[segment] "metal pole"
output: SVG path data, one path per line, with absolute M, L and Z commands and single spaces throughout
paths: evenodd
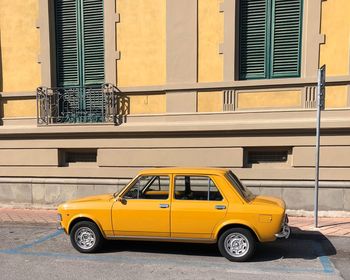
M 317 228 L 318 226 L 318 201 L 319 179 L 319 168 L 320 146 L 320 132 L 321 110 L 321 69 L 319 69 L 318 72 L 318 77 L 317 98 L 317 114 L 316 135 L 316 150 L 315 171 L 315 185 L 314 206 L 314 227 Z

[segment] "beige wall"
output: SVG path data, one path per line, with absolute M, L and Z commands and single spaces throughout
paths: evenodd
M 327 86 L 326 88 L 325 103 L 325 107 L 329 109 L 334 108 L 342 108 L 347 107 L 348 97 L 348 87 L 346 86 Z
M 153 94 L 154 89 L 143 86 L 164 86 L 167 82 L 167 51 L 170 47 L 165 44 L 175 44 L 171 39 L 167 42 L 167 23 L 167 16 L 174 11 L 167 10 L 168 2 L 164 0 L 116 0 L 116 11 L 120 16 L 117 25 L 116 48 L 121 54 L 117 64 L 117 87 L 143 87 L 137 95 L 130 95 L 129 109 L 131 114 L 165 113 L 168 106 L 171 113 L 192 111 L 196 109 L 200 112 L 221 112 L 223 106 L 222 93 L 220 89 L 203 90 L 191 89 L 191 96 L 197 92 L 197 103 L 188 110 L 182 109 L 184 102 L 174 100 L 182 98 L 180 93 L 176 98 L 169 94 Z M 3 87 L 0 91 L 9 92 L 34 91 L 40 84 L 40 66 L 37 62 L 39 52 L 39 31 L 35 28 L 38 15 L 39 0 L 13 1 L 0 0 L 0 22 Z M 198 46 L 198 83 L 222 82 L 224 73 L 224 56 L 221 52 L 225 41 L 224 34 L 228 23 L 235 23 L 224 19 L 230 14 L 222 0 L 198 0 Z M 327 76 L 342 75 L 349 75 L 350 63 L 350 21 L 346 11 L 350 9 L 350 1 L 344 0 L 322 1 L 322 32 L 326 35 L 325 44 L 321 46 L 321 64 L 327 63 Z M 245 84 L 253 85 L 255 81 L 243 81 L 237 93 L 237 109 L 254 109 L 302 108 L 303 100 L 302 89 L 297 90 L 288 85 L 288 78 L 278 89 L 272 91 L 266 86 L 265 90 L 261 85 L 261 81 L 256 82 L 262 90 L 245 90 Z M 33 97 L 22 97 L 23 101 L 19 99 L 5 99 L 3 107 L 5 117 L 27 117 L 36 115 Z M 347 107 L 349 102 L 347 85 L 327 86 L 326 109 Z M 186 30 L 187 21 L 183 21 L 176 27 L 180 33 L 181 29 Z M 184 86 L 181 81 L 174 82 L 181 93 Z M 175 1 L 171 4 L 176 6 L 180 2 Z M 181 7 L 186 6 L 186 2 L 182 2 Z M 306 27 L 303 32 L 309 32 Z M 177 44 L 182 44 L 178 39 Z
M 165 94 L 142 94 L 140 95 L 132 95 L 128 96 L 129 100 L 129 113 L 132 114 L 146 114 L 165 113 L 166 111 L 166 98 Z
M 14 99 L 10 98 L 12 99 L 4 99 L 0 101 L 0 103 L 2 106 L 3 116 L 4 118 L 15 117 L 36 117 L 37 114 L 36 101 L 35 99 Z
M 40 75 L 40 66 L 37 62 L 39 53 L 39 33 L 36 27 L 36 21 L 38 17 L 38 0 L 0 0 L 0 52 L 2 64 L 2 76 L 3 89 L 0 88 L 0 91 L 7 92 L 33 91 L 41 84 Z
M 237 93 L 237 109 L 248 109 L 271 108 L 294 108 L 301 107 L 301 90 L 288 90 L 286 91 L 270 91 L 240 92 Z
M 9 149 L 0 149 L 0 166 L 58 166 L 58 149 L 17 149 L 13 150 Z
M 220 44 L 222 44 L 224 39 L 224 13 L 220 13 L 219 6 L 222 1 L 220 0 L 199 0 L 198 3 L 198 82 L 218 82 L 223 81 L 223 55 L 219 53 Z
M 322 1 L 322 18 L 321 31 L 326 37 L 325 44 L 321 46 L 321 56 L 320 65 L 327 64 L 327 74 L 331 76 L 338 75 L 350 75 L 350 19 L 349 15 L 350 7 L 350 1 L 346 0 L 337 0 L 335 1 Z
M 117 11 L 120 15 L 120 23 L 117 24 L 117 48 L 120 52 L 121 56 L 117 63 L 117 86 L 133 86 L 160 85 L 164 84 L 166 79 L 166 13 L 166 1 L 162 0 L 117 0 Z
M 350 146 L 342 146 L 340 147 L 321 147 L 320 152 L 320 167 L 350 167 Z M 315 167 L 315 147 L 295 147 L 293 150 L 293 167 Z
M 212 92 L 198 92 L 197 95 L 197 111 L 200 112 L 222 112 L 223 110 L 223 92 L 221 91 L 214 91 Z
M 232 167 L 242 167 L 243 148 L 191 148 L 189 149 L 179 148 L 177 149 L 100 149 L 98 155 L 98 165 L 101 167 L 128 167 L 132 166 L 143 167 L 182 166 L 206 166 L 225 167 L 223 166 Z

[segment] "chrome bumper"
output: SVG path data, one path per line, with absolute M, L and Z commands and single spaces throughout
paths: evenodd
M 274 235 L 278 238 L 285 238 L 285 239 L 289 238 L 291 231 L 289 226 L 288 225 L 288 219 L 287 215 L 286 215 L 283 222 L 281 231 L 278 233 Z
M 63 229 L 62 224 L 61 226 L 62 219 L 62 215 L 61 214 L 57 214 L 57 229 L 59 230 Z

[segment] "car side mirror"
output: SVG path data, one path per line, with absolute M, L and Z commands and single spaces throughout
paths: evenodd
M 127 204 L 127 200 L 126 199 L 122 197 L 118 197 L 117 201 L 121 202 L 124 206 L 125 205 Z

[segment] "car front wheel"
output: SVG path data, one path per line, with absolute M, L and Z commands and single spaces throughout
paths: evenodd
M 103 237 L 98 227 L 95 223 L 88 221 L 81 221 L 74 225 L 70 233 L 70 239 L 72 244 L 75 249 L 82 253 L 90 253 L 98 251 L 101 247 L 103 241 Z
M 253 236 L 249 230 L 242 228 L 230 228 L 223 233 L 220 237 L 218 241 L 218 246 L 221 254 L 229 260 L 237 262 L 242 262 L 247 260 L 253 255 L 255 248 L 255 240 Z

